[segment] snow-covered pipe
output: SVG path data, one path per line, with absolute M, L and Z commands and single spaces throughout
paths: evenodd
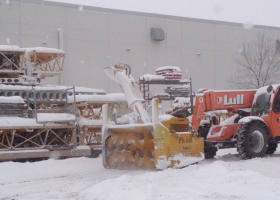
M 64 46 L 63 48 L 63 40 L 64 42 L 63 34 L 63 30 L 64 29 L 60 28 L 58 30 L 58 45 L 59 49 L 63 50 Z M 63 85 L 63 74 L 59 74 L 59 85 Z
M 64 41 L 63 34 L 63 30 L 64 29 L 60 28 L 58 30 L 58 45 L 59 49 L 63 50 L 63 39 Z
M 102 104 L 102 122 L 103 126 L 102 129 L 105 128 L 107 128 L 108 120 L 108 111 L 107 113 L 108 109 L 108 104 L 104 104 L 103 106 Z
M 140 91 L 139 86 L 135 81 L 132 76 L 130 76 L 124 68 L 120 66 L 115 66 L 113 67 L 108 67 L 104 68 L 104 70 L 108 77 L 118 83 L 122 89 L 125 95 L 128 104 L 133 110 L 135 114 L 137 119 L 137 123 L 141 123 L 145 124 L 147 123 L 151 123 L 151 121 L 149 117 L 147 112 L 142 103 L 144 100 Z
M 159 100 L 155 98 L 153 99 L 152 100 L 152 122 L 155 123 L 159 122 L 159 117 L 158 102 Z

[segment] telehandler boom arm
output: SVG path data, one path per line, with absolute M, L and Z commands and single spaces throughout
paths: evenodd
M 192 123 L 193 127 L 197 133 L 200 123 L 205 112 L 209 111 L 222 110 L 226 110 L 229 112 L 236 113 L 239 109 L 246 108 L 251 108 L 256 90 L 219 90 L 208 90 L 201 93 L 196 94 L 195 106 L 194 111 L 192 118 Z

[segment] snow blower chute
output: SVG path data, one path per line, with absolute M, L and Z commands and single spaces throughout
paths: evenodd
M 105 73 L 113 80 L 119 84 L 125 94 L 128 105 L 133 107 L 135 124 L 113 125 L 108 124 L 107 115 L 107 105 L 103 106 L 103 147 L 103 164 L 105 168 L 120 169 L 153 169 L 180 168 L 204 159 L 204 140 L 190 132 L 189 120 L 186 118 L 171 117 L 164 121 L 159 121 L 158 107 L 159 99 L 152 99 L 152 122 L 143 104 L 144 100 L 140 91 L 138 85 L 130 74 L 130 67 L 127 65 L 117 65 L 113 67 L 108 67 L 104 69 Z

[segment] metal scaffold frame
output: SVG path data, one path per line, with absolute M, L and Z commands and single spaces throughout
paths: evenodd
M 177 80 L 150 80 L 140 79 L 139 81 L 140 87 L 142 91 L 141 92 L 143 93 L 143 97 L 150 105 L 150 101 L 154 98 L 150 96 L 150 85 L 188 85 L 190 86 L 190 99 L 191 107 L 190 105 L 191 113 L 193 113 L 194 106 L 193 101 L 194 95 L 192 89 L 192 82 L 190 77 L 190 80 L 185 79 Z M 166 98 L 162 98 L 162 100 L 171 100 L 170 96 L 169 98 L 164 97 Z

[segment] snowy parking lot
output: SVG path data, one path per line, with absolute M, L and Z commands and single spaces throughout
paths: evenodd
M 131 199 L 135 200 L 154 199 L 162 200 L 177 199 L 196 199 L 219 200 L 250 199 L 254 200 L 261 199 L 280 199 L 280 192 L 278 188 L 280 183 L 280 175 L 279 171 L 280 161 L 280 151 L 278 150 L 274 155 L 263 158 L 257 158 L 249 160 L 240 160 L 237 155 L 235 149 L 227 149 L 225 150 L 219 150 L 215 159 L 202 161 L 197 164 L 192 165 L 182 169 L 169 169 L 161 171 L 127 170 L 109 170 L 103 168 L 101 157 L 95 159 L 85 158 L 73 158 L 62 160 L 49 160 L 30 163 L 6 162 L 0 163 L 0 199 L 32 199 L 68 199 L 66 200 L 87 199 L 91 200 L 96 199 L 105 200 Z

